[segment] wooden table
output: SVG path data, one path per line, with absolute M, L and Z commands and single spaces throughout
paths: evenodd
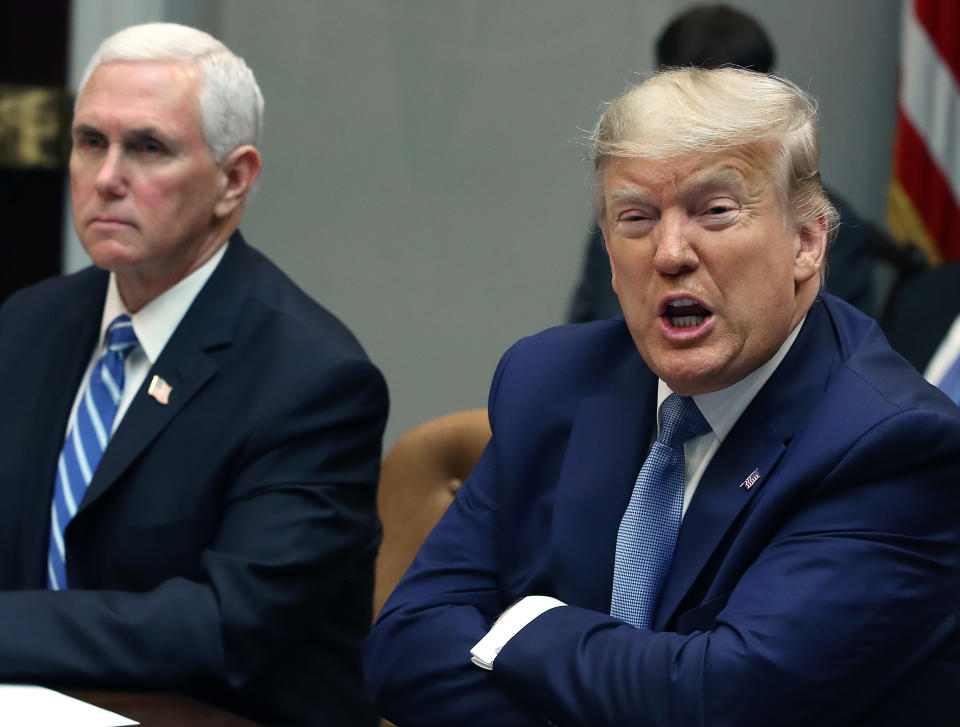
M 145 727 L 251 727 L 258 727 L 256 723 L 186 696 L 168 692 L 141 692 L 86 689 L 67 689 L 54 687 L 58 691 L 86 702 L 140 722 Z

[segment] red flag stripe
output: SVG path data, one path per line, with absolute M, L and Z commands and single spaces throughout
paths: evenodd
M 960 89 L 954 76 L 928 35 L 913 15 L 906 14 L 903 28 L 901 82 L 898 105 L 912 123 L 916 131 L 923 139 L 928 151 L 948 180 L 956 199 L 960 200 L 960 148 L 957 144 L 958 139 L 956 119 L 960 119 Z
M 945 260 L 960 259 L 960 210 L 952 194 L 949 183 L 931 157 L 923 140 L 902 110 L 898 110 L 898 131 L 899 135 L 895 163 L 895 174 L 909 197 L 922 217 L 930 235 L 936 242 Z
M 956 81 L 960 82 L 960 3 L 955 0 L 915 0 L 913 4 L 913 13 L 936 47 L 944 63 L 951 71 Z

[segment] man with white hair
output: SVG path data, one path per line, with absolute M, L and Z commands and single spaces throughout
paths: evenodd
M 819 182 L 815 102 L 783 79 L 738 69 L 686 69 L 661 72 L 609 104 L 592 137 L 598 216 L 624 318 L 552 329 L 520 341 L 503 357 L 494 378 L 488 405 L 493 435 L 484 455 L 387 603 L 364 648 L 367 688 L 384 715 L 401 725 L 737 726 L 922 724 L 955 726 L 960 718 L 960 634 L 957 613 L 960 572 L 960 411 L 891 350 L 873 320 L 820 289 L 827 241 L 837 217 Z
M 379 537 L 374 498 L 387 402 L 385 383 L 350 332 L 244 241 L 237 229 L 261 164 L 258 149 L 264 99 L 249 68 L 220 42 L 201 31 L 170 23 L 129 27 L 103 42 L 83 76 L 73 117 L 70 180 L 75 227 L 96 267 L 22 291 L 0 309 L 0 410 L 8 420 L 0 452 L 0 680 L 188 691 L 269 724 L 363 725 L 376 720 L 360 686 L 359 644 L 369 625 L 374 557 Z

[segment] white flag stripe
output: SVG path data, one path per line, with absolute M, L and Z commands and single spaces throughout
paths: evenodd
M 84 396 L 84 403 L 88 413 L 101 450 L 106 449 L 107 440 L 107 436 L 102 423 L 94 405 L 92 398 L 91 388 L 87 386 Z
M 62 538 L 62 534 L 57 515 L 55 504 L 51 509 L 51 532 L 53 533 L 56 546 L 62 560 L 65 560 L 65 552 L 64 543 Z
M 73 494 L 70 479 L 65 465 L 63 453 L 58 460 L 58 469 L 63 487 L 64 501 L 71 518 L 76 514 L 77 506 Z
M 81 475 L 86 483 L 89 483 L 92 474 L 77 430 L 75 426 L 70 438 L 76 455 L 77 461 L 81 471 Z
M 101 369 L 101 379 L 108 390 L 112 398 L 115 405 L 118 405 L 121 397 L 121 393 L 119 388 L 114 381 L 104 361 Z
M 950 70 L 943 62 L 935 46 L 913 12 L 907 12 L 904 17 L 903 34 L 903 55 L 900 103 L 904 113 L 923 139 L 931 157 L 945 177 L 955 199 L 960 205 L 960 134 L 956 133 L 960 125 L 960 91 Z

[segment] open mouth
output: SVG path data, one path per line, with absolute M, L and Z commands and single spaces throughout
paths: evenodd
M 673 328 L 694 328 L 702 325 L 708 318 L 712 316 L 712 312 L 707 309 L 700 303 L 690 298 L 679 298 L 666 304 L 661 315 Z

